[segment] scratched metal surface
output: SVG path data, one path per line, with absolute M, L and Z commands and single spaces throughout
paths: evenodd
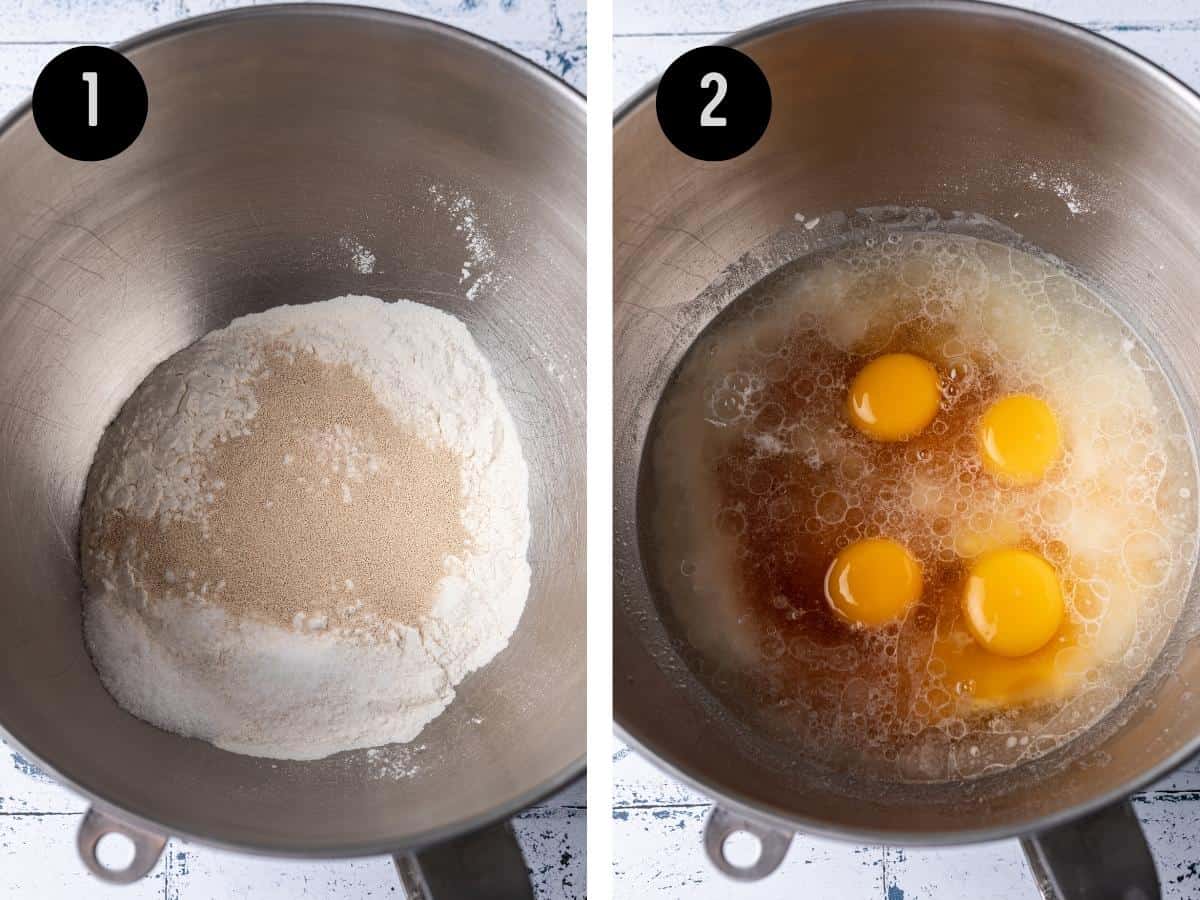
M 710 807 L 706 798 L 667 777 L 619 741 L 614 741 L 614 895 L 622 900 L 718 900 L 776 900 L 796 896 L 882 900 L 1038 900 L 1016 840 L 948 851 L 855 846 L 797 836 L 782 867 L 771 878 L 753 885 L 732 885 L 710 867 L 702 850 L 702 825 Z M 618 106 L 655 78 L 680 54 L 766 20 L 821 4 L 804 0 L 617 0 L 614 13 L 615 100 Z M 1086 26 L 1132 48 L 1200 91 L 1200 0 L 1027 0 L 1017 4 Z M 1200 762 L 1194 762 L 1135 797 L 1135 806 L 1155 853 L 1167 899 L 1200 898 Z
M 73 837 L 86 806 L 0 740 L 0 899 L 74 900 L 100 898 L 179 900 L 276 900 L 320 900 L 342 898 L 404 897 L 388 857 L 336 862 L 302 862 L 247 857 L 171 841 L 154 873 L 128 888 L 106 886 L 88 874 L 77 859 Z M 184 17 L 250 4 L 233 0 L 0 0 L 0 119 L 30 94 L 40 68 L 63 49 L 82 43 L 108 44 Z M 585 83 L 585 0 L 371 0 L 370 5 L 423 15 L 496 40 L 583 90 Z M 579 900 L 585 896 L 585 786 L 580 782 L 519 816 L 514 824 L 534 880 L 536 895 L 545 900 Z

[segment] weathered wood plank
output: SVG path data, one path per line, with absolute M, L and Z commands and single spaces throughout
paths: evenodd
M 111 896 L 164 897 L 168 900 L 224 900 L 228 898 L 270 898 L 397 897 L 399 892 L 390 859 L 383 857 L 344 861 L 298 861 L 244 856 L 172 839 L 157 870 L 131 893 Z M 109 893 L 79 893 L 97 882 L 86 873 L 76 854 L 73 838 L 87 803 L 55 782 L 0 739 L 0 897 L 40 896 L 55 900 L 88 896 L 107 897 Z M 585 897 L 586 823 L 586 782 L 582 779 L 516 817 L 514 825 L 534 881 L 537 896 L 543 900 L 580 900 Z M 151 893 L 143 893 L 147 884 L 155 884 Z
M 661 0 L 625 0 L 616 7 L 614 29 L 617 35 L 639 34 L 726 33 L 747 28 L 772 19 L 822 5 L 825 0 L 692 0 L 686 4 Z M 1191 0 L 1145 0 L 1136 4 L 1123 0 L 999 0 L 1010 5 L 1030 9 L 1095 28 L 1117 25 L 1124 27 L 1155 28 L 1187 26 L 1200 18 L 1200 8 Z
M 164 897 L 166 865 L 162 860 L 149 877 L 129 887 L 114 887 L 102 883 L 88 873 L 78 859 L 75 848 L 75 833 L 82 815 L 77 814 L 20 814 L 0 816 L 0 897 L 17 899 L 34 898 L 49 900 L 149 900 Z
M 50 59 L 71 46 L 82 43 L 110 44 L 185 17 L 251 4 L 228 0 L 123 0 L 114 3 L 103 0 L 0 0 L 0 117 L 28 97 L 39 72 Z M 495 40 L 582 90 L 586 84 L 586 0 L 378 0 L 371 5 L 429 17 Z
M 184 18 L 239 7 L 257 5 L 243 0 L 68 0 L 0 0 L 0 39 L 7 41 L 40 41 L 109 43 Z M 553 40 L 557 25 L 556 4 L 545 0 L 526 2 L 507 2 L 503 0 L 380 0 L 370 5 L 427 17 L 470 31 L 486 34 L 499 42 Z M 572 0 L 566 0 L 562 7 L 574 9 L 578 6 Z
M 693 32 L 658 35 L 619 35 L 614 38 L 614 54 L 616 61 L 614 77 L 614 100 L 619 105 L 647 85 L 655 81 L 672 61 L 687 50 L 722 40 L 732 34 L 732 30 L 703 34 Z M 1106 28 L 1099 33 L 1130 48 L 1163 67 L 1194 89 L 1200 89 L 1200 19 L 1191 28 Z
M 796 836 L 783 864 L 772 877 L 754 884 L 740 884 L 735 888 L 713 869 L 706 858 L 700 838 L 707 807 L 614 808 L 614 896 L 623 900 L 674 900 L 685 897 L 689 900 L 726 900 L 735 896 L 739 900 L 764 900 L 792 896 L 833 897 L 855 899 L 882 896 L 884 872 L 882 848 L 848 846 Z M 800 885 L 807 889 L 800 894 L 794 893 Z

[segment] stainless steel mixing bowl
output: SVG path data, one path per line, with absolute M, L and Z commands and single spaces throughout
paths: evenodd
M 783 761 L 766 739 L 744 732 L 717 706 L 685 663 L 661 621 L 644 572 L 638 525 L 639 462 L 655 405 L 681 356 L 716 314 L 775 264 L 780 246 L 807 253 L 865 218 L 858 209 L 891 205 L 983 214 L 1075 267 L 1121 310 L 1155 348 L 1172 377 L 1193 429 L 1200 406 L 1200 331 L 1196 290 L 1200 277 L 1200 99 L 1147 61 L 1095 35 L 1042 16 L 980 3 L 896 0 L 820 8 L 746 32 L 731 41 L 760 65 L 773 88 L 773 118 L 760 144 L 725 164 L 697 162 L 676 151 L 659 130 L 652 87 L 630 103 L 618 117 L 615 135 L 615 717 L 626 738 L 667 770 L 716 798 L 720 808 L 709 823 L 707 842 L 715 864 L 736 877 L 760 878 L 778 865 L 794 830 L 888 844 L 948 844 L 1024 835 L 1046 887 L 1071 896 L 1151 896 L 1157 891 L 1152 863 L 1128 806 L 1110 807 L 1193 754 L 1200 740 L 1200 706 L 1192 700 L 1200 672 L 1196 588 L 1155 671 L 1096 732 L 1095 744 L 1080 761 L 1065 755 L 996 779 L 915 790 L 824 781 L 799 761 Z M 764 840 L 758 864 L 740 871 L 723 857 L 722 840 L 741 825 Z
M 486 41 L 418 18 L 328 5 L 257 8 L 195 19 L 148 34 L 123 46 L 148 83 L 150 114 L 143 134 L 129 150 L 105 163 L 74 162 L 44 144 L 26 105 L 0 128 L 0 631 L 0 724 L 18 746 L 95 804 L 80 836 L 90 866 L 111 879 L 131 879 L 149 870 L 167 833 L 239 850 L 302 856 L 348 856 L 426 847 L 503 819 L 581 773 L 585 749 L 584 411 L 585 133 L 583 100 L 563 83 Z M 531 474 L 533 585 L 521 624 L 506 652 L 464 681 L 454 704 L 421 734 L 412 778 L 376 778 L 364 750 L 314 762 L 279 763 L 232 754 L 158 730 L 123 712 L 102 689 L 81 638 L 77 524 L 84 480 L 101 432 L 154 364 L 234 317 L 284 303 L 315 302 L 349 292 L 427 302 L 462 318 L 490 360 L 518 427 Z M 451 205 L 465 195 L 494 250 L 491 281 L 470 301 L 460 280 L 468 237 Z M 140 853 L 129 871 L 105 873 L 94 861 L 94 838 L 108 829 L 132 833 Z M 375 252 L 374 273 L 359 274 L 351 258 L 354 241 Z

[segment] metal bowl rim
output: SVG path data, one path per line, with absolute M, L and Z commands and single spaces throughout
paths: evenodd
M 1099 794 L 1084 803 L 1051 814 L 1008 825 L 928 832 L 842 828 L 808 816 L 801 816 L 729 793 L 704 777 L 691 774 L 660 753 L 652 736 L 635 733 L 617 714 L 614 705 L 614 730 L 620 738 L 672 777 L 750 819 L 790 832 L 800 831 L 815 836 L 851 843 L 900 844 L 918 847 L 952 846 L 1003 840 L 1057 827 L 1123 800 L 1176 769 L 1200 751 L 1200 730 L 1173 754 L 1116 788 Z M 1154 62 L 1133 50 L 1098 33 L 1050 15 L 979 0 L 849 0 L 771 19 L 718 41 L 716 45 L 740 48 L 760 39 L 826 19 L 890 12 L 915 12 L 971 15 L 1018 22 L 1087 46 L 1104 54 L 1112 65 L 1125 66 L 1134 73 L 1150 78 L 1157 86 L 1185 102 L 1200 120 L 1200 95 Z M 619 137 L 619 129 L 656 94 L 658 81 L 654 80 L 621 105 L 614 117 L 614 143 Z
M 551 795 L 586 773 L 586 750 L 558 772 L 531 789 L 478 816 L 435 829 L 429 829 L 400 841 L 379 839 L 355 845 L 321 846 L 286 845 L 269 841 L 249 842 L 228 841 L 214 834 L 175 827 L 134 812 L 45 763 L 0 722 L 0 737 L 50 776 L 120 822 L 227 851 L 291 858 L 349 858 L 386 854 L 436 844 L 508 818 Z M 112 46 L 123 53 L 142 49 L 184 34 L 249 19 L 303 16 L 375 20 L 389 26 L 434 33 L 498 59 L 563 97 L 578 115 L 586 114 L 586 101 L 583 94 L 568 83 L 504 46 L 459 28 L 414 15 L 368 6 L 354 6 L 332 3 L 280 3 L 221 11 L 183 19 L 138 34 Z M 31 113 L 31 98 L 26 99 L 0 121 L 0 141 Z

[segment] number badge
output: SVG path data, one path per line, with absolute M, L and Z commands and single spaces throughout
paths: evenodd
M 136 66 L 118 52 L 100 46 L 80 46 L 59 54 L 41 72 L 35 86 L 32 103 L 32 111 L 38 130 L 49 145 L 65 156 L 82 161 L 93 161 L 109 159 L 126 150 L 141 133 L 148 114 L 148 96 L 145 84 Z
M 668 67 L 659 84 L 656 99 L 657 116 L 664 134 L 677 149 L 693 158 L 706 161 L 725 161 L 744 154 L 761 139 L 769 124 L 772 103 L 769 83 L 759 66 L 745 54 L 731 47 L 709 46 L 695 49 L 683 54 Z

